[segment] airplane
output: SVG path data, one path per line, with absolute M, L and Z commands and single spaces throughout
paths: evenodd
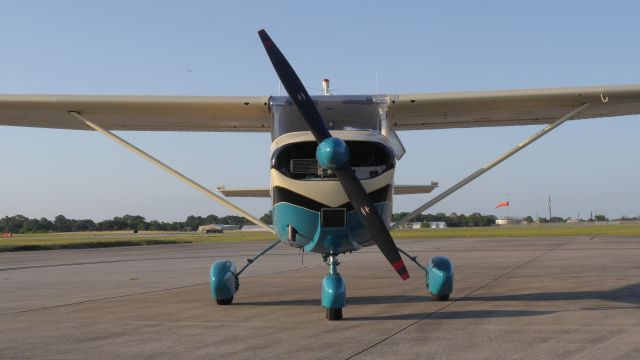
M 209 275 L 211 295 L 218 305 L 231 305 L 240 286 L 240 275 L 259 258 L 281 243 L 309 252 L 320 254 L 328 266 L 328 272 L 322 281 L 321 304 L 329 321 L 341 320 L 346 303 L 346 285 L 338 270 L 338 255 L 376 245 L 401 279 L 409 279 L 409 273 L 401 254 L 425 273 L 426 287 L 436 301 L 448 301 L 454 289 L 454 266 L 449 258 L 434 255 L 425 265 L 396 245 L 389 230 L 399 227 L 567 121 L 572 120 L 640 114 L 640 85 L 628 85 L 450 93 L 363 95 L 330 95 L 328 81 L 324 80 L 324 95 L 310 96 L 290 64 L 264 29 L 257 33 L 288 96 L 255 96 L 205 97 L 167 96 L 17 95 L 0 95 L 0 125 L 97 131 L 275 235 L 277 240 L 247 262 L 239 271 L 230 260 L 217 260 L 211 266 Z M 391 224 L 393 195 L 429 193 L 439 186 L 436 182 L 426 185 L 397 185 L 394 181 L 395 166 L 406 151 L 397 132 L 415 130 L 546 124 L 546 126 L 502 155 L 445 190 L 395 223 Z M 271 134 L 270 186 L 266 188 L 229 189 L 220 186 L 215 192 L 203 186 L 113 133 L 113 131 L 187 131 L 262 132 Z M 272 197 L 273 228 L 226 199 L 233 197 Z

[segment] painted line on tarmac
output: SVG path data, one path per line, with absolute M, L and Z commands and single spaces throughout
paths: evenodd
M 165 260 L 196 259 L 205 258 L 210 258 L 214 259 L 223 257 L 252 257 L 256 254 L 226 254 L 218 256 L 207 255 L 197 256 L 171 257 L 145 258 L 137 259 L 102 260 L 102 261 L 83 262 L 63 263 L 43 265 L 37 265 L 23 266 L 4 268 L 0 268 L 0 271 L 9 271 L 31 269 L 54 267 L 74 266 L 115 263 L 144 261 Z M 296 254 L 274 253 L 272 255 L 270 252 L 270 256 L 276 255 L 281 256 L 285 256 L 298 255 Z
M 458 301 L 467 297 L 489 286 L 499 280 L 500 280 L 530 263 L 569 243 L 576 238 L 571 238 L 566 241 L 536 255 L 504 273 L 473 290 L 461 297 L 457 298 L 445 305 L 430 313 L 428 313 L 423 316 L 373 344 L 345 358 L 345 360 L 348 360 L 361 355 L 397 335 L 403 332 L 418 323 L 422 321 L 433 317 L 443 310 L 452 306 Z M 591 240 L 595 239 L 598 236 L 592 236 Z
M 90 299 L 76 302 L 61 304 L 46 306 L 38 308 L 29 309 L 5 313 L 1 313 L 0 317 L 19 314 L 52 309 L 83 304 L 108 300 L 130 297 L 140 295 L 152 294 L 161 292 L 177 290 L 206 285 L 209 282 L 202 282 L 193 284 L 169 288 L 154 290 L 140 292 L 99 298 L 95 299 Z M 250 278 L 260 276 L 270 275 L 283 273 L 305 269 L 309 269 L 320 265 L 310 265 L 281 270 L 265 273 L 243 276 L 240 278 Z
M 170 288 L 165 289 L 153 290 L 128 294 L 119 295 L 94 299 L 90 299 L 76 302 L 46 306 L 38 308 L 17 311 L 13 312 L 5 313 L 0 314 L 0 317 L 11 315 L 21 314 L 26 313 L 70 306 L 113 299 L 124 298 L 139 295 L 150 294 L 174 290 L 183 289 L 207 284 L 207 282 L 199 283 Z

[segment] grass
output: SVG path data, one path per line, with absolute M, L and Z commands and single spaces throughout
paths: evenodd
M 538 226 L 502 226 L 470 228 L 421 229 L 409 229 L 392 231 L 392 235 L 396 239 L 421 238 L 429 239 L 434 238 L 467 238 L 522 237 L 562 237 L 585 236 L 640 236 L 640 224 L 602 225 L 564 225 Z
M 275 236 L 264 232 L 252 232 L 230 231 L 223 234 L 212 234 L 206 237 L 198 233 L 156 232 L 143 232 L 136 234 L 129 232 L 86 232 L 78 233 L 18 234 L 11 238 L 0 238 L 0 252 L 17 251 L 93 248 L 192 243 L 242 242 L 266 240 L 270 241 L 275 240 Z M 559 237 L 582 236 L 640 236 L 640 224 L 602 225 L 570 225 L 562 224 L 554 226 L 521 226 L 469 228 L 423 229 L 405 229 L 392 231 L 393 237 L 398 240 L 407 239 L 477 238 L 514 237 Z
M 73 249 L 130 246 L 158 245 L 169 244 L 227 242 L 238 242 L 276 239 L 272 235 L 261 232 L 237 232 L 228 232 L 224 234 L 214 234 L 204 237 L 198 233 L 154 232 L 143 232 L 136 234 L 129 232 L 87 232 L 65 233 L 33 234 L 17 234 L 10 238 L 0 238 L 0 252 L 19 251 Z

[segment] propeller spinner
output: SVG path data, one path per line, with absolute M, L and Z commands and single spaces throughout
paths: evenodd
M 275 70 L 286 91 L 302 115 L 318 144 L 316 155 L 319 164 L 322 168 L 331 170 L 335 173 L 357 214 L 372 238 L 388 261 L 403 280 L 409 279 L 409 274 L 397 248 L 384 222 L 376 210 L 373 202 L 349 165 L 349 149 L 344 141 L 332 136 L 311 98 L 297 75 L 282 53 L 264 30 L 260 30 L 258 33 Z

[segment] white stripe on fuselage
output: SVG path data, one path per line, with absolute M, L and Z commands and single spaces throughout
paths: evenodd
M 336 207 L 348 202 L 349 200 L 340 183 L 337 179 L 333 178 L 327 179 L 297 180 L 287 177 L 275 169 L 271 169 L 271 188 L 278 186 L 282 187 L 302 195 L 316 201 L 331 207 Z M 341 131 L 332 131 L 332 135 L 340 138 L 345 141 L 361 141 L 376 142 L 388 145 L 388 139 L 376 131 L 358 130 L 343 130 Z M 394 174 L 394 169 L 390 169 L 382 174 L 373 178 L 360 181 L 368 194 L 385 186 L 393 184 Z M 295 132 L 283 135 L 273 141 L 271 148 L 272 152 L 285 145 L 298 142 L 315 141 L 315 140 L 310 132 Z
M 275 169 L 271 169 L 271 187 L 278 186 L 282 187 L 302 195 L 316 201 L 331 207 L 336 207 L 348 202 L 349 200 L 340 183 L 337 179 L 311 180 L 295 180 L 285 176 Z M 372 179 L 360 180 L 367 193 L 370 193 L 383 187 L 393 183 L 394 169 L 392 169 Z

